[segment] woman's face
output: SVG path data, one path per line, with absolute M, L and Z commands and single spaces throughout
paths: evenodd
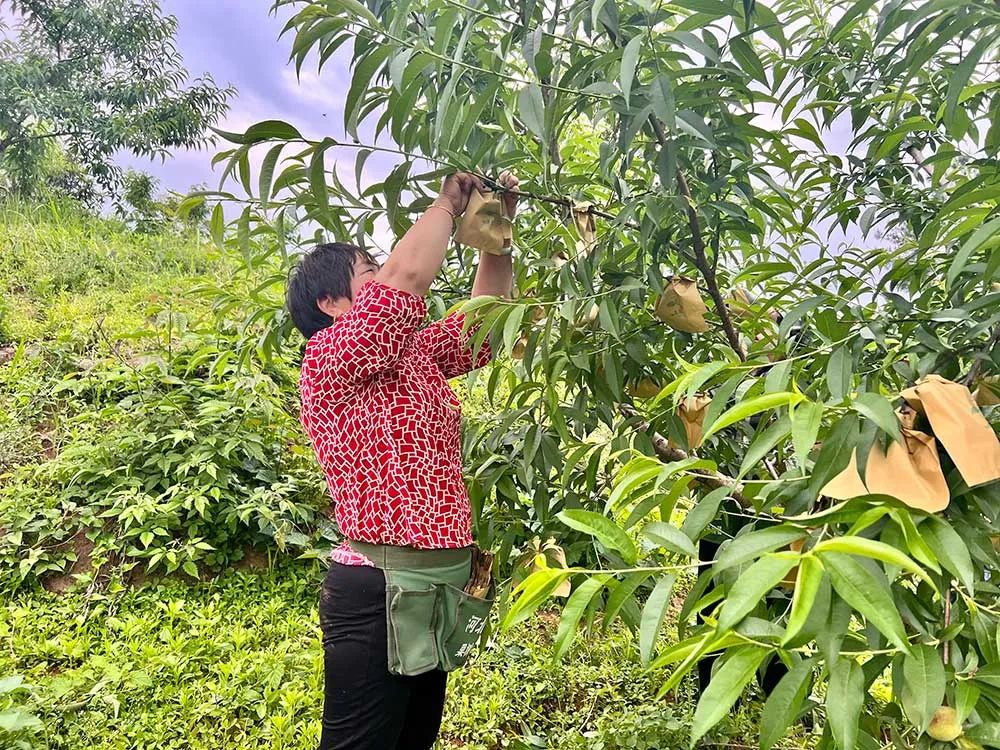
M 351 281 L 351 300 L 344 297 L 336 299 L 328 296 L 317 301 L 317 306 L 325 313 L 335 319 L 347 312 L 352 306 L 363 285 L 374 278 L 380 268 L 380 264 L 370 258 L 359 253 L 353 264 L 353 275 Z
M 358 258 L 355 260 L 353 268 L 353 277 L 351 283 L 351 292 L 352 300 L 356 298 L 362 286 L 369 281 L 373 279 L 380 268 L 380 264 L 369 258 L 363 256 L 359 253 Z M 351 300 L 344 300 L 350 309 Z

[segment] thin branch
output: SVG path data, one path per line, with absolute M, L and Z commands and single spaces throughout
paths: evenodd
M 906 150 L 907 152 L 916 163 L 918 167 L 922 169 L 927 175 L 933 177 L 934 171 L 924 162 L 921 152 L 913 145 L 909 145 Z
M 656 432 L 651 430 L 651 426 L 632 406 L 625 404 L 619 404 L 619 411 L 628 418 L 637 418 L 641 420 L 636 429 L 648 433 L 658 457 L 665 461 L 672 462 L 681 461 L 688 458 L 688 454 L 683 450 L 670 446 L 667 438 Z M 742 486 L 737 480 L 715 471 L 699 474 L 698 482 L 712 489 L 723 487 L 730 489 L 729 496 L 735 500 L 744 508 L 753 508 L 752 504 L 742 493 Z
M 962 382 L 970 388 L 980 376 L 984 367 L 984 358 L 978 358 L 973 364 Z M 987 354 L 994 349 L 1000 344 L 1000 323 L 994 327 L 985 347 Z
M 695 265 L 701 273 L 720 317 L 727 339 L 741 361 L 746 361 L 747 357 L 731 319 L 724 299 L 720 291 L 714 269 L 707 259 L 701 225 L 690 189 L 682 171 L 677 169 L 676 178 L 679 191 L 686 201 L 686 210 L 695 253 Z M 661 147 L 667 145 L 667 137 L 662 126 L 653 114 L 648 117 Z

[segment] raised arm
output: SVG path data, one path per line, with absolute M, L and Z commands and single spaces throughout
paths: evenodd
M 394 249 L 375 278 L 383 284 L 423 297 L 442 266 L 447 250 L 454 218 L 463 212 L 468 204 L 471 191 L 484 187 L 478 177 L 468 173 L 457 173 L 446 178 L 439 195 L 428 209 L 407 232 Z
M 511 255 L 495 255 L 488 253 L 481 253 L 478 267 L 472 290 L 472 297 L 490 295 L 505 298 L 510 298 L 512 293 L 512 282 L 513 272 Z M 509 172 L 504 172 L 501 176 L 499 181 L 500 185 L 515 193 L 519 185 L 518 179 Z M 504 201 L 506 205 L 507 216 L 513 219 L 516 211 L 517 195 L 509 192 L 504 194 Z

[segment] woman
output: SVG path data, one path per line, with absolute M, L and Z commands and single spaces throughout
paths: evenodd
M 455 619 L 454 602 L 469 576 L 472 546 L 470 505 L 463 479 L 459 435 L 461 406 L 446 380 L 486 365 L 491 355 L 486 344 L 474 357 L 459 313 L 422 328 L 426 312 L 425 295 L 444 261 L 455 217 L 464 212 L 473 190 L 485 189 L 475 175 L 460 173 L 448 176 L 437 199 L 400 240 L 382 267 L 366 251 L 340 243 L 319 245 L 300 260 L 288 284 L 288 308 L 297 327 L 308 340 L 300 374 L 301 418 L 326 477 L 345 543 L 335 550 L 319 601 L 325 664 L 325 693 L 321 750 L 429 749 L 437 737 L 445 698 L 446 674 L 440 662 L 442 620 Z M 510 297 L 513 273 L 510 256 L 482 254 L 471 294 Z M 515 190 L 519 182 L 506 172 L 499 181 L 504 188 Z M 505 192 L 506 215 L 513 218 L 516 198 Z M 444 590 L 453 592 L 446 607 L 441 604 Z

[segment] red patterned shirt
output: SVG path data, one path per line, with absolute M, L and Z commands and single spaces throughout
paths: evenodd
M 460 402 L 446 381 L 487 364 L 491 355 L 486 343 L 475 358 L 468 345 L 470 333 L 462 334 L 463 316 L 458 313 L 420 329 L 426 314 L 425 299 L 374 280 L 362 286 L 350 310 L 329 327 L 314 334 L 307 343 L 300 374 L 301 420 L 326 476 L 339 528 L 348 540 L 424 548 L 449 548 L 471 546 L 471 511 L 462 472 L 460 445 Z M 372 564 L 345 545 L 334 551 L 333 560 L 346 564 Z

